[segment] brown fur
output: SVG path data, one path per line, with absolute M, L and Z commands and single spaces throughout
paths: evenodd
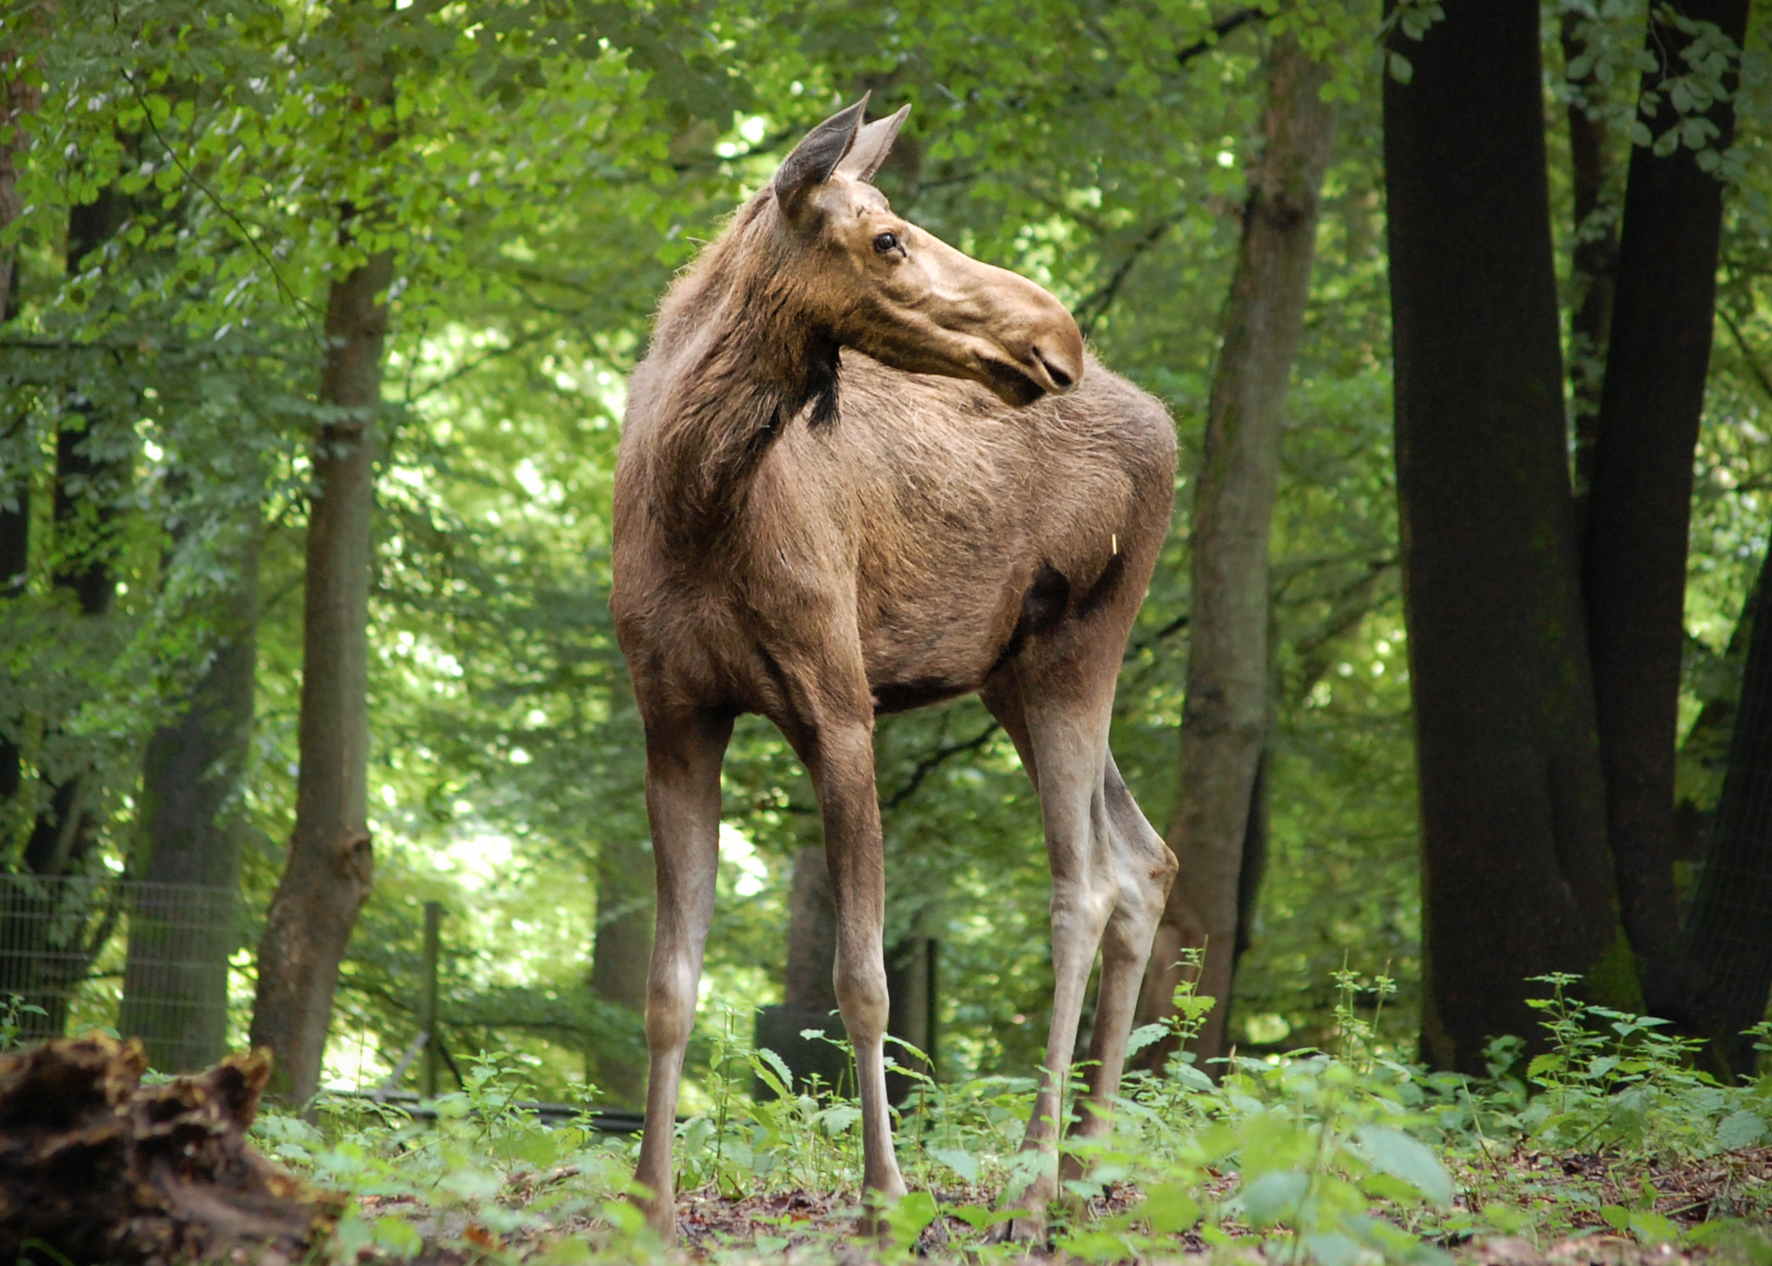
M 1033 283 L 968 259 L 896 218 L 866 181 L 902 117 L 857 130 L 858 107 L 845 146 L 849 171 L 814 161 L 840 116 L 813 134 L 665 297 L 648 357 L 634 374 L 616 475 L 613 611 L 647 729 L 650 803 L 660 878 L 659 934 L 647 1012 L 653 1067 L 648 1120 L 670 1121 L 706 928 L 717 843 L 719 757 L 736 713 L 761 713 L 779 726 L 806 763 L 819 793 L 839 914 L 838 993 L 860 1067 L 868 1186 L 891 1198 L 904 1190 L 891 1154 L 878 1061 L 886 995 L 879 940 L 884 891 L 869 739 L 874 715 L 979 690 L 1012 735 L 1042 798 L 1054 868 L 1055 961 L 1068 978 L 1104 944 L 1119 977 L 1140 972 L 1174 861 L 1126 793 L 1104 745 L 1115 670 L 1170 519 L 1175 446 L 1171 422 L 1158 402 L 1085 357 L 1068 314 Z M 671 1230 L 668 1125 L 663 1139 L 648 1131 L 640 1172 L 658 1229 Z M 1049 1066 L 1068 1060 L 1083 982 L 1061 979 Z M 1097 1024 L 1109 1075 L 1096 1074 L 1098 1103 L 1114 1092 L 1119 1062 L 1130 1010 Z M 1050 1086 L 1029 1127 L 1030 1145 L 1051 1147 L 1057 1106 Z M 817 178 L 786 182 L 805 152 Z M 882 232 L 900 235 L 905 257 L 882 247 Z

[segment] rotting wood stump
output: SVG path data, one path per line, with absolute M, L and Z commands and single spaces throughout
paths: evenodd
M 318 1191 L 261 1157 L 244 1138 L 272 1066 L 268 1053 L 234 1054 L 205 1072 L 146 1087 L 140 1084 L 146 1062 L 141 1043 L 98 1037 L 56 1040 L 0 1059 L 0 1262 L 62 1259 L 76 1263 L 104 1262 L 128 1266 L 172 1266 L 174 1262 L 297 1263 L 329 1233 L 343 1205 L 343 1197 Z

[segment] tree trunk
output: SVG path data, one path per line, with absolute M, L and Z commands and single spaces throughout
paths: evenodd
M 72 382 L 57 439 L 52 513 L 58 556 L 51 579 L 55 588 L 72 595 L 82 618 L 99 621 L 109 614 L 116 587 L 112 571 L 118 482 L 127 477 L 129 463 L 112 453 L 115 423 L 80 385 Z M 83 977 L 98 946 L 86 942 L 86 893 L 52 888 L 46 892 L 17 891 L 0 922 L 0 941 L 11 957 L 0 992 L 17 992 L 42 1011 L 24 1019 L 23 1035 L 33 1039 L 58 1035 L 65 1030 L 69 995 Z M 97 842 L 99 825 L 91 800 L 95 792 L 92 780 L 77 769 L 60 771 L 47 787 L 47 804 L 36 815 L 24 845 L 19 869 L 32 876 L 54 880 L 77 872 Z M 114 186 L 69 211 L 66 268 L 71 275 L 85 269 L 93 255 L 121 228 L 130 211 L 128 200 Z M 8 527 L 21 581 L 28 539 L 28 519 L 22 516 Z M 22 776 L 19 754 L 9 743 L 0 775 L 16 791 Z
M 887 1033 L 922 1052 L 928 1059 L 919 1062 L 904 1046 L 890 1046 L 887 1053 L 900 1067 L 933 1077 L 937 1074 L 939 942 L 934 938 L 917 932 L 886 949 L 887 984 L 890 1002 Z M 907 1072 L 888 1071 L 887 1080 L 889 1101 L 901 1104 L 916 1100 L 921 1083 Z
M 1751 600 L 1743 618 L 1752 620 L 1726 773 L 1705 861 L 1687 921 L 1686 944 L 1710 984 L 1694 1025 L 1712 1039 L 1713 1049 L 1730 1070 L 1746 1078 L 1754 1073 L 1756 1056 L 1752 1040 L 1741 1036 L 1741 1031 L 1765 1018 L 1772 986 L 1772 828 L 1772 624 L 1761 604 Z M 1769 550 L 1758 580 L 1757 594 L 1772 593 L 1772 554 Z
M 611 836 L 601 844 L 598 860 L 596 933 L 590 985 L 592 993 L 633 1013 L 632 1032 L 617 1050 L 606 1047 L 594 1052 L 598 1083 L 612 1105 L 643 1106 L 647 1066 L 643 1038 L 643 1023 L 652 943 L 655 896 L 654 867 L 650 849 L 635 839 Z
M 1599 427 L 1606 350 L 1610 339 L 1618 244 L 1616 195 L 1612 188 L 1612 155 L 1607 125 L 1600 109 L 1606 89 L 1590 69 L 1586 75 L 1569 78 L 1575 93 L 1566 112 L 1570 140 L 1575 242 L 1572 254 L 1573 311 L 1570 324 L 1569 371 L 1574 429 L 1575 489 L 1578 507 L 1583 506 L 1590 486 Z M 1561 42 L 1566 64 L 1573 63 L 1583 53 L 1579 15 L 1572 11 L 1562 15 Z
M 28 436 L 24 416 L 13 415 L 10 397 L 0 403 L 9 415 L 0 460 L 8 475 L 0 484 L 0 602 L 19 595 L 27 580 L 32 463 L 23 459 Z M 23 117 L 38 108 L 40 94 L 31 76 L 20 71 L 16 50 L 0 51 L 0 128 L 18 128 Z M 15 133 L 13 141 L 0 145 L 0 232 L 4 232 L 23 210 L 17 185 L 18 158 L 25 150 L 23 133 Z M 22 776 L 21 753 L 12 734 L 0 730 L 0 802 L 10 801 L 18 794 Z M 0 252 L 0 333 L 16 313 L 19 270 L 16 250 Z M 0 837 L 10 847 L 12 836 Z M 15 721 L 0 717 L 9 728 Z
M 784 1060 L 802 1086 L 816 1076 L 827 1089 L 844 1083 L 852 1094 L 854 1089 L 847 1058 L 828 1041 L 801 1038 L 801 1032 L 814 1028 L 839 1041 L 845 1036 L 841 1020 L 834 1013 L 838 1009 L 833 976 L 837 929 L 834 899 L 825 851 L 820 845 L 801 849 L 795 858 L 788 935 L 788 953 L 782 1004 L 758 1010 L 756 1045 L 772 1050 Z
M 1675 845 L 1674 784 L 1693 459 L 1703 407 L 1714 319 L 1723 188 L 1684 145 L 1663 157 L 1638 145 L 1630 161 L 1612 326 L 1584 547 L 1583 585 L 1607 803 L 1607 822 L 1623 921 L 1642 973 L 1647 1008 L 1656 1015 L 1685 1021 L 1703 992 L 1702 976 L 1682 951 L 1672 865 Z M 1675 25 L 1652 18 L 1647 47 L 1662 69 L 1644 74 L 1642 92 L 1663 97 L 1660 114 L 1639 113 L 1657 135 L 1676 123 L 1664 78 L 1687 70 L 1677 54 L 1690 42 Z M 1715 23 L 1739 44 L 1745 33 L 1748 0 L 1683 0 L 1673 7 L 1683 16 Z M 1710 112 L 1719 151 L 1731 142 L 1734 111 L 1722 100 Z
M 13 130 L 12 140 L 0 143 L 0 232 L 4 231 L 22 212 L 22 200 L 17 188 L 18 160 L 27 147 L 20 126 L 24 117 L 40 107 L 40 90 L 31 68 L 20 67 L 17 49 L 2 49 L 0 53 L 0 131 Z M 17 267 L 16 251 L 0 251 L 0 325 L 9 319 L 16 307 L 13 291 Z
M 1335 109 L 1321 98 L 1329 68 L 1313 60 L 1288 35 L 1276 38 L 1269 56 L 1264 151 L 1252 171 L 1237 267 L 1221 321 L 1222 343 L 1213 388 L 1190 537 L 1192 580 L 1189 663 L 1181 738 L 1181 797 L 1168 839 L 1181 865 L 1163 916 L 1140 1007 L 1145 1022 L 1171 1014 L 1180 948 L 1206 947 L 1199 993 L 1218 999 L 1197 1044 L 1204 1060 L 1221 1054 L 1237 935 L 1239 880 L 1252 791 L 1266 728 L 1268 705 L 1269 545 L 1286 395 L 1308 300 L 1320 187 L 1332 143 Z
M 256 523 L 247 528 L 235 559 L 239 575 L 210 616 L 219 635 L 211 662 L 192 688 L 181 717 L 153 733 L 145 752 L 140 815 L 142 834 L 135 873 L 147 885 L 137 894 L 132 910 L 118 1030 L 143 1039 L 150 1066 L 162 1071 L 189 1071 L 211 1064 L 225 1052 L 229 961 L 237 935 L 234 895 L 241 875 L 244 822 L 238 799 L 249 755 L 256 662 L 259 532 Z
M 303 660 L 296 818 L 284 873 L 273 899 L 259 951 L 252 1043 L 271 1047 L 278 1059 L 277 1089 L 304 1103 L 317 1090 L 339 965 L 374 872 L 367 820 L 367 621 L 372 549 L 373 470 L 388 312 L 384 294 L 392 278 L 392 255 L 383 250 L 331 284 L 325 324 L 326 348 L 318 400 L 332 412 L 316 437 L 306 554 Z
M 1444 16 L 1417 43 L 1398 32 L 1392 46 L 1413 63 L 1412 83 L 1385 82 L 1384 111 L 1395 373 L 1395 417 L 1405 602 L 1415 709 L 1423 838 L 1424 1003 L 1422 1053 L 1433 1066 L 1480 1073 L 1484 1043 L 1494 1034 L 1538 1032 L 1537 1015 L 1524 1005 L 1524 977 L 1555 970 L 1589 973 L 1602 998 L 1628 999 L 1635 977 L 1618 941 L 1586 644 L 1578 589 L 1576 534 L 1566 455 L 1559 328 L 1544 149 L 1538 6 L 1535 0 L 1447 0 Z

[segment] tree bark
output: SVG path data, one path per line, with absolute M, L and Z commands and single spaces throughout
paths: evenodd
M 1613 160 L 1607 126 L 1599 108 L 1605 89 L 1590 68 L 1587 74 L 1569 79 L 1575 94 L 1565 111 L 1570 139 L 1575 243 L 1571 258 L 1574 305 L 1570 323 L 1569 370 L 1574 431 L 1575 491 L 1579 510 L 1590 487 L 1599 428 L 1605 357 L 1610 337 L 1618 246 L 1616 198 L 1612 186 Z M 1561 24 L 1561 42 L 1566 64 L 1574 62 L 1583 52 L 1579 14 L 1566 11 Z
M 1692 1026 L 1711 1039 L 1713 1051 L 1730 1070 L 1745 1078 L 1754 1075 L 1757 1052 L 1741 1031 L 1765 1018 L 1772 989 L 1772 826 L 1772 619 L 1764 619 L 1763 604 L 1751 599 L 1743 618 L 1752 620 L 1724 782 L 1703 867 L 1686 924 L 1686 945 L 1709 984 Z M 1758 578 L 1757 595 L 1772 594 L 1772 554 L 1770 550 Z
M 190 691 L 182 716 L 152 734 L 145 753 L 140 816 L 142 831 L 135 877 L 150 885 L 139 892 L 132 907 L 118 1030 L 143 1039 L 150 1066 L 165 1072 L 203 1068 L 221 1057 L 226 1045 L 228 962 L 237 934 L 233 900 L 241 875 L 244 823 L 238 798 L 248 762 L 256 663 L 259 531 L 254 523 L 246 529 L 235 559 L 238 578 L 209 615 L 219 639 L 211 660 Z
M 1536 1014 L 1524 1005 L 1524 977 L 1555 970 L 1588 973 L 1602 998 L 1627 997 L 1634 982 L 1627 953 L 1619 953 L 1602 781 L 1577 575 L 1576 534 L 1566 455 L 1559 328 L 1544 149 L 1538 6 L 1535 0 L 1451 0 L 1420 43 L 1395 34 L 1392 46 L 1413 62 L 1413 82 L 1384 84 L 1384 112 L 1395 374 L 1395 417 L 1405 602 L 1415 709 L 1423 838 L 1424 1004 L 1422 1054 L 1435 1067 L 1481 1072 L 1483 1045 L 1492 1034 L 1537 1032 Z
M 1609 352 L 1587 515 L 1583 584 L 1607 805 L 1607 822 L 1623 921 L 1642 973 L 1647 1008 L 1656 1015 L 1685 1021 L 1703 992 L 1702 976 L 1682 951 L 1672 864 L 1675 847 L 1674 784 L 1693 459 L 1702 414 L 1714 319 L 1723 189 L 1721 181 L 1700 169 L 1694 151 L 1683 146 L 1662 157 L 1638 145 L 1630 162 Z M 1647 47 L 1661 69 L 1644 74 L 1642 92 L 1662 97 L 1660 114 L 1639 113 L 1657 135 L 1677 123 L 1664 80 L 1687 69 L 1678 54 L 1690 40 L 1657 13 L 1651 20 Z M 1739 44 L 1745 33 L 1748 0 L 1683 0 L 1672 7 L 1683 16 L 1714 23 Z M 1734 115 L 1729 101 L 1718 101 L 1707 116 L 1719 130 L 1718 150 L 1730 144 Z
M 613 1105 L 643 1106 L 647 1062 L 642 1036 L 653 933 L 655 878 L 650 849 L 635 839 L 610 836 L 600 846 L 597 869 L 597 922 L 590 985 L 592 993 L 633 1013 L 632 1037 L 619 1049 L 599 1049 L 595 1053 L 598 1084 Z
M 276 1088 L 304 1103 L 317 1088 L 339 966 L 359 911 L 370 890 L 374 866 L 367 822 L 367 611 L 372 557 L 373 471 L 388 313 L 384 294 L 392 278 L 392 254 L 383 250 L 332 283 L 329 290 L 319 401 L 332 413 L 316 435 L 306 557 L 303 659 L 296 819 L 285 870 L 271 905 L 258 956 L 258 979 L 251 1033 L 254 1046 L 270 1046 L 279 1060 Z
M 1329 73 L 1288 35 L 1276 38 L 1269 56 L 1263 153 L 1252 170 L 1237 267 L 1221 321 L 1222 343 L 1213 387 L 1190 536 L 1192 583 L 1189 662 L 1181 737 L 1181 798 L 1167 839 L 1181 864 L 1157 936 L 1140 1010 L 1146 1022 L 1171 1014 L 1181 948 L 1206 948 L 1199 992 L 1218 1000 L 1196 1045 L 1203 1060 L 1221 1054 L 1237 936 L 1239 882 L 1253 786 L 1265 733 L 1268 707 L 1269 543 L 1287 390 L 1302 331 L 1314 251 L 1319 191 L 1333 139 L 1335 108 L 1321 97 Z

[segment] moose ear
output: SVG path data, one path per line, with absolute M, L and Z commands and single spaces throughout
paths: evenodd
M 857 180 L 869 181 L 885 161 L 896 137 L 911 109 L 908 103 L 892 115 L 861 127 L 849 152 L 837 165 L 836 171 Z
M 859 101 L 818 125 L 799 144 L 781 165 L 772 182 L 775 196 L 782 209 L 790 218 L 798 212 L 809 192 L 828 179 L 856 141 L 868 98 L 865 94 Z

